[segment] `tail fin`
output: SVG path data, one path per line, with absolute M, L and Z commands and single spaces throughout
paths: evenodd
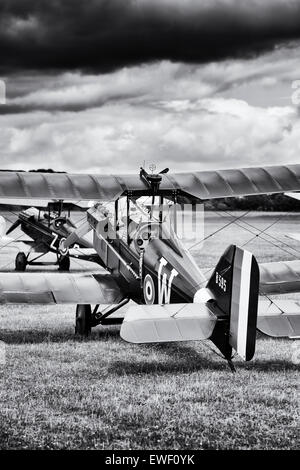
M 252 360 L 255 350 L 256 332 L 259 286 L 259 270 L 257 262 L 255 258 L 251 253 L 231 244 L 219 261 L 211 277 L 208 282 L 207 287 L 215 300 L 217 305 L 225 316 L 229 318 L 229 325 L 223 322 L 217 323 L 214 333 L 210 339 L 211 339 L 228 359 L 232 348 L 246 361 Z M 227 334 L 223 329 L 227 329 Z

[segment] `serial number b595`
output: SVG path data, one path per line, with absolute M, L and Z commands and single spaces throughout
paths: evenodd
M 226 279 L 223 277 L 217 272 L 216 271 L 216 276 L 215 281 L 218 286 L 225 292 L 226 292 Z

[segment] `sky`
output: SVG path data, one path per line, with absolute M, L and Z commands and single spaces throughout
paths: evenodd
M 91 0 L 84 2 L 80 0 L 0 0 L 0 78 L 6 87 L 6 103 L 0 105 L 0 169 L 23 169 L 52 168 L 58 171 L 102 173 L 136 172 L 141 165 L 155 163 L 158 169 L 169 167 L 175 171 L 296 163 L 300 160 L 300 0 Z

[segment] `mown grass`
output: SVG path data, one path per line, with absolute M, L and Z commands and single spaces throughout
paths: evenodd
M 0 309 L 0 339 L 6 343 L 6 365 L 0 365 L 0 449 L 209 449 L 297 449 L 299 440 L 299 400 L 298 396 L 299 370 L 291 356 L 291 341 L 258 337 L 255 359 L 248 364 L 236 358 L 237 373 L 232 374 L 225 361 L 211 351 L 209 342 L 194 342 L 158 345 L 133 345 L 123 342 L 116 327 L 99 327 L 94 330 L 90 339 L 83 341 L 74 338 L 74 307 L 20 306 L 8 306 Z M 211 266 L 210 261 L 219 256 L 229 241 L 216 239 L 216 245 L 206 245 L 204 266 Z M 256 253 L 263 258 L 269 255 L 267 245 L 261 242 Z M 232 230 L 231 242 L 242 237 L 237 230 Z M 296 226 L 281 227 L 283 233 L 287 230 L 296 231 Z M 199 261 L 205 254 L 196 252 Z M 211 222 L 210 228 L 214 230 L 217 222 Z

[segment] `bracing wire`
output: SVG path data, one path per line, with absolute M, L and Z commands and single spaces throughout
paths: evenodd
M 255 236 L 252 237 L 241 246 L 244 247 L 256 238 L 260 238 L 265 241 L 287 253 L 292 256 L 296 255 L 281 246 L 276 244 L 272 241 L 262 236 L 264 234 L 269 237 L 295 251 L 295 252 L 300 254 L 300 251 L 275 237 L 265 232 L 285 217 L 291 213 L 286 213 L 279 217 L 274 221 L 262 230 L 258 228 L 246 221 L 241 219 L 251 211 L 249 211 L 241 216 L 236 217 L 228 211 L 224 212 L 233 219 L 231 223 L 236 225 Z M 276 303 L 276 302 L 263 292 L 260 291 L 260 295 L 265 297 L 273 304 L 284 314 L 283 310 Z M 229 222 L 222 227 L 211 234 L 193 246 L 223 230 L 231 224 Z M 209 272 L 213 271 L 214 267 L 204 272 L 205 277 Z M 258 233 L 254 232 L 242 224 L 246 225 L 257 231 Z M 216 213 L 223 218 L 226 216 L 219 212 Z M 203 285 L 207 282 L 206 280 L 200 283 L 198 287 Z

